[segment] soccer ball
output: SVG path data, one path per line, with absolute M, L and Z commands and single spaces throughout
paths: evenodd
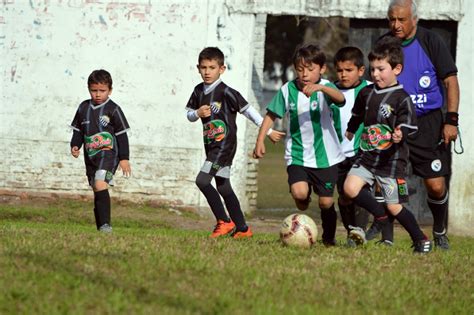
M 284 245 L 298 247 L 306 248 L 310 248 L 316 241 L 318 232 L 317 227 L 315 223 L 309 216 L 302 214 L 291 214 L 283 220 L 280 230 L 280 238 Z

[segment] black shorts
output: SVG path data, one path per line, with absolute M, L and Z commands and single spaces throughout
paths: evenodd
M 339 195 L 343 194 L 344 183 L 348 173 L 352 167 L 357 158 L 355 156 L 350 158 L 346 157 L 346 159 L 338 164 L 337 163 L 338 169 L 337 190 L 339 194 Z
M 294 165 L 290 165 L 287 167 L 288 179 L 288 183 L 290 187 L 294 183 L 302 181 L 307 182 L 311 187 L 312 185 L 313 190 L 317 195 L 325 197 L 332 197 L 334 192 L 334 188 L 336 184 L 338 176 L 338 171 L 337 164 L 327 168 L 310 168 L 302 166 Z
M 441 110 L 435 110 L 422 117 L 418 117 L 418 130 L 413 136 L 409 136 L 407 140 L 409 147 L 409 158 L 413 170 L 413 174 L 417 175 L 423 178 L 432 178 L 445 176 L 451 174 L 451 145 L 445 146 L 442 136 L 443 128 L 444 124 L 443 115 Z
M 86 157 L 85 160 L 86 170 L 86 174 L 88 178 L 89 185 L 93 186 L 96 179 L 97 180 L 103 180 L 112 186 L 113 186 L 113 175 L 114 175 L 119 163 L 118 157 L 115 151 L 109 150 L 104 150 L 91 157 Z

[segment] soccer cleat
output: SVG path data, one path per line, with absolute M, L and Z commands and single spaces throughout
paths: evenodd
M 349 234 L 349 238 L 353 240 L 354 243 L 358 246 L 363 245 L 367 242 L 366 235 L 363 229 L 362 228 L 349 225 L 350 230 Z
M 392 247 L 394 245 L 393 241 L 387 240 L 380 240 L 378 241 L 374 244 L 383 246 Z
M 112 233 L 112 227 L 108 224 L 107 223 L 103 224 L 103 225 L 99 227 L 99 232 L 106 233 Z
M 381 233 L 382 228 L 380 224 L 380 223 L 375 220 L 374 220 L 372 224 L 369 229 L 365 232 L 365 238 L 367 241 L 372 240 L 377 237 L 378 234 Z
M 232 221 L 228 222 L 226 222 L 222 220 L 218 220 L 213 231 L 210 236 L 210 238 L 215 238 L 226 235 L 234 231 L 235 227 L 235 225 Z
M 423 239 L 425 240 L 421 240 L 413 244 L 412 247 L 414 248 L 413 252 L 416 253 L 424 254 L 428 253 L 432 250 L 432 246 L 433 246 L 431 241 L 427 239 Z
M 353 241 L 355 240 L 353 240 L 348 236 L 346 241 L 346 245 L 345 246 L 349 248 L 354 248 L 358 245 Z
M 449 240 L 446 234 L 447 233 L 441 234 L 439 234 L 435 232 L 436 233 L 433 233 L 435 247 L 444 250 L 449 250 Z
M 247 229 L 248 230 L 244 232 L 242 231 L 236 231 L 233 233 L 232 233 L 231 237 L 235 239 L 251 238 L 253 235 L 252 231 L 251 230 L 249 226 Z

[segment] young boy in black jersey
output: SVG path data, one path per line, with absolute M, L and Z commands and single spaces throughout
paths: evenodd
M 230 169 L 237 147 L 237 136 L 236 115 L 238 111 L 260 127 L 263 120 L 260 114 L 243 98 L 239 92 L 231 88 L 221 81 L 220 76 L 225 71 L 224 56 L 221 50 L 216 47 L 207 47 L 199 53 L 197 69 L 204 81 L 196 86 L 186 106 L 188 120 L 193 122 L 201 118 L 203 126 L 203 137 L 206 155 L 206 159 L 196 179 L 196 184 L 206 198 L 217 222 L 210 237 L 215 238 L 229 234 L 234 238 L 250 238 L 253 233 L 247 225 L 237 197 L 231 186 L 230 179 Z M 278 141 L 284 134 L 280 132 L 271 130 L 268 134 L 273 142 Z M 230 219 L 228 215 L 219 196 L 223 197 Z M 211 181 L 214 177 L 216 184 L 216 189 L 212 186 Z
M 408 153 L 407 136 L 417 131 L 415 110 L 409 95 L 403 90 L 403 86 L 398 84 L 397 77 L 402 72 L 403 58 L 403 53 L 399 43 L 395 38 L 388 38 L 378 42 L 369 55 L 370 68 L 373 84 L 362 89 L 358 94 L 346 132 L 346 137 L 351 140 L 360 124 L 365 124 L 361 138 L 361 147 L 362 152 L 351 169 L 344 184 L 344 193 L 360 206 L 370 211 L 379 225 L 383 226 L 388 224 L 388 217 L 383 206 L 378 203 L 366 187 L 367 183 L 372 186 L 376 181 L 381 188 L 388 210 L 408 232 L 413 242 L 414 251 L 420 253 L 429 253 L 432 249 L 432 244 L 421 230 L 413 214 L 400 203 L 408 201 L 408 190 L 405 178 L 407 174 Z M 364 232 L 360 230 L 352 230 L 349 235 L 355 240 L 365 239 Z
M 102 232 L 107 233 L 112 232 L 111 221 L 111 204 L 108 186 L 113 186 L 113 176 L 119 165 L 125 176 L 131 176 L 131 168 L 129 162 L 129 146 L 127 134 L 129 127 L 128 123 L 120 107 L 109 98 L 112 91 L 112 77 L 106 70 L 94 70 L 88 78 L 88 88 L 91 98 L 82 102 L 79 107 L 71 124 L 73 135 L 70 143 L 72 156 L 76 158 L 80 155 L 80 148 L 84 143 L 84 159 L 88 181 L 94 192 L 94 212 L 97 229 Z

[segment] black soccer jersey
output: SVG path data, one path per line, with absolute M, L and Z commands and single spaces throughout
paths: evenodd
M 95 105 L 89 100 L 84 101 L 80 104 L 75 116 L 71 124 L 73 129 L 82 133 L 85 153 L 90 157 L 95 155 L 105 149 L 118 153 L 116 136 L 124 133 L 128 131 L 129 125 L 120 107 L 109 98 L 107 101 L 99 105 Z
M 374 174 L 386 177 L 399 178 L 407 176 L 408 146 L 405 138 L 399 143 L 392 143 L 392 134 L 396 127 L 405 127 L 412 133 L 417 131 L 415 109 L 410 97 L 403 89 L 403 85 L 398 85 L 383 89 L 379 89 L 373 84 L 362 89 L 357 96 L 352 112 L 352 116 L 348 124 L 347 130 L 352 133 L 355 133 L 361 122 L 365 125 L 361 136 L 360 153 L 357 163 L 361 164 Z
M 186 110 L 196 110 L 205 105 L 211 105 L 211 117 L 201 118 L 203 126 L 203 137 L 206 155 L 206 159 L 222 167 L 231 165 L 237 148 L 237 136 L 236 116 L 237 112 L 243 112 L 249 105 L 239 92 L 231 88 L 221 81 L 213 88 L 208 91 L 204 91 L 204 84 L 202 83 L 196 86 L 186 106 Z

